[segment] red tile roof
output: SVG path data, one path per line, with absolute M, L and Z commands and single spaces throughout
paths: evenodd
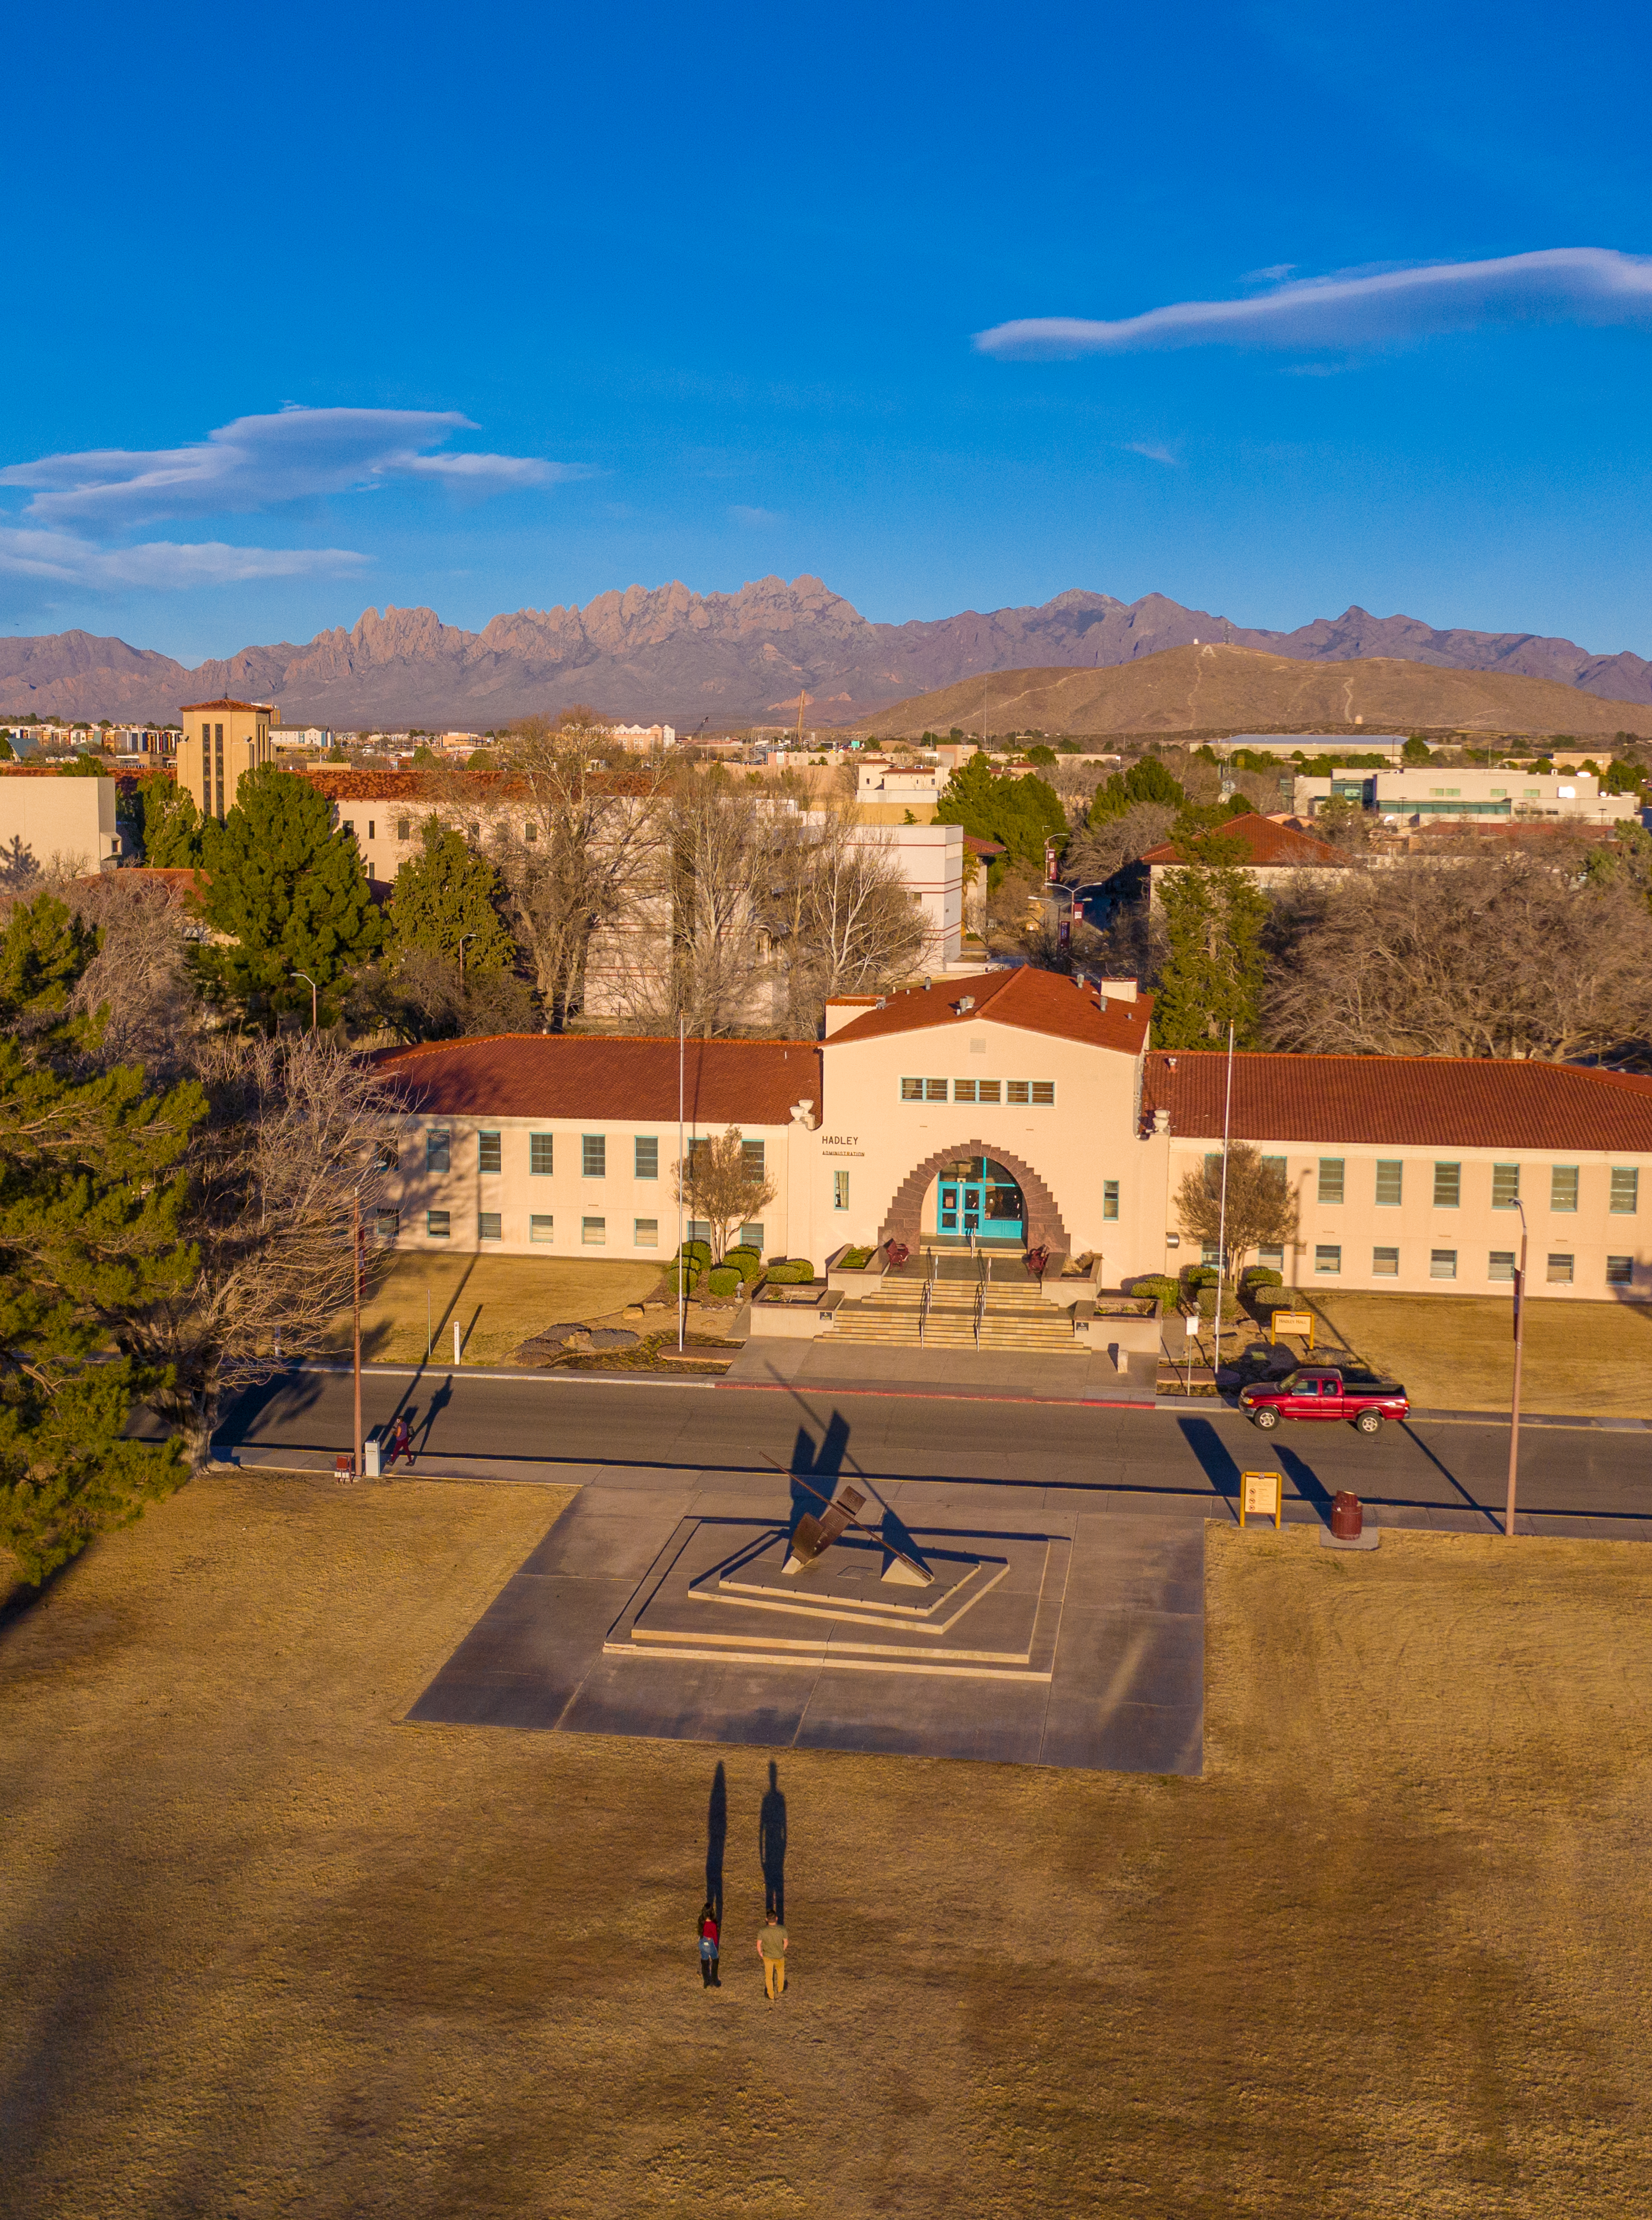
M 949 977 L 929 987 L 895 992 L 831 1035 L 830 1048 L 886 1036 L 987 1020 L 1135 1056 L 1146 1045 L 1153 998 L 1143 994 L 1132 1003 L 1101 998 L 1094 985 L 1081 987 L 1069 976 L 1025 966 L 1017 969 Z M 974 1009 L 960 1013 L 957 1004 L 973 996 Z
M 1246 1140 L 1429 1147 L 1477 1147 L 1652 1154 L 1652 1078 L 1547 1063 L 1397 1057 L 1313 1056 L 1253 1053 L 1235 1057 L 1231 1133 Z M 1226 1058 L 1219 1052 L 1155 1052 L 1146 1060 L 1143 1115 L 1168 1109 L 1175 1134 L 1218 1139 L 1222 1132 Z
M 1261 868 L 1320 867 L 1350 868 L 1350 857 L 1325 841 L 1263 816 L 1250 814 L 1227 820 L 1215 828 L 1221 838 L 1236 839 L 1244 845 L 1250 864 Z M 1149 865 L 1176 865 L 1188 860 L 1174 842 L 1166 842 L 1145 852 L 1140 861 Z
M 371 1059 L 379 1077 L 394 1084 L 414 1111 L 440 1115 L 676 1120 L 678 1112 L 678 1045 L 675 1038 L 504 1035 L 476 1037 L 381 1052 Z M 686 1115 L 699 1126 L 788 1126 L 795 1103 L 809 1097 L 820 1115 L 823 1091 L 819 1045 L 812 1041 L 689 1040 L 684 1053 Z

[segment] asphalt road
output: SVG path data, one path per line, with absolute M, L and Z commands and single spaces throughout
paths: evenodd
M 627 1469 L 763 1474 L 779 1464 L 822 1478 L 859 1472 L 875 1480 L 944 1480 L 1083 1487 L 1148 1497 L 1233 1499 L 1243 1469 L 1278 1469 L 1286 1475 L 1287 1494 L 1325 1507 L 1339 1487 L 1400 1512 L 1481 1512 L 1500 1524 L 1507 1468 L 1507 1423 L 1416 1422 L 1366 1440 L 1343 1425 L 1286 1426 L 1264 1437 L 1235 1412 L 1208 1405 L 1181 1412 L 801 1389 L 782 1392 L 595 1377 L 495 1378 L 439 1369 L 419 1373 L 369 1372 L 364 1381 L 364 1419 L 370 1428 L 407 1414 L 420 1466 L 433 1474 L 459 1475 L 483 1469 L 552 1481 L 563 1468 L 602 1466 L 616 1480 Z M 1652 1433 L 1540 1426 L 1522 1431 L 1520 1510 L 1535 1517 L 1639 1522 L 1652 1516 Z M 217 1440 L 220 1455 L 245 1451 L 248 1462 L 315 1463 L 349 1444 L 352 1386 L 347 1372 L 294 1371 L 226 1409 Z

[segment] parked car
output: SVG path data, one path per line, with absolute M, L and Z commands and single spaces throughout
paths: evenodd
M 1259 1429 L 1270 1431 L 1282 1419 L 1319 1422 L 1346 1420 L 1368 1437 L 1378 1433 L 1386 1419 L 1404 1420 L 1410 1406 L 1403 1385 L 1359 1368 L 1312 1364 L 1299 1367 L 1281 1381 L 1262 1381 L 1241 1390 L 1238 1406 Z

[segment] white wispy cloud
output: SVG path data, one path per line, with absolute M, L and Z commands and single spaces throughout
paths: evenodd
M 782 514 L 763 508 L 736 504 L 729 506 L 728 514 L 735 522 L 751 527 L 760 527 L 783 521 Z
M 1176 466 L 1180 459 L 1170 448 L 1162 444 L 1147 441 L 1120 442 L 1122 451 L 1167 465 Z
M 157 542 L 109 549 L 74 534 L 48 530 L 0 527 L 0 574 L 95 589 L 149 588 L 165 590 L 354 570 L 369 559 L 359 552 L 340 549 L 265 549 L 211 542 L 191 544 Z
M 1216 343 L 1302 347 L 1357 345 L 1494 320 L 1615 321 L 1652 317 L 1652 259 L 1603 247 L 1553 248 L 1482 261 L 1443 263 L 1295 280 L 1238 299 L 1181 302 L 1115 321 L 1058 316 L 1017 320 L 976 334 L 977 350 L 1001 358 L 1055 356 Z
M 584 473 L 580 468 L 535 458 L 464 452 L 433 452 L 472 425 L 457 412 L 289 408 L 276 414 L 242 417 L 185 447 L 157 451 L 97 450 L 50 456 L 0 469 L 0 484 L 28 491 L 26 514 L 47 525 L 76 524 L 106 533 L 132 529 L 157 519 L 251 513 L 302 499 L 365 489 L 399 477 L 439 479 L 473 493 L 520 487 L 546 487 Z

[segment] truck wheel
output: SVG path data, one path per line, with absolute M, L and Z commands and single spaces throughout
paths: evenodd
M 1273 1431 L 1279 1424 L 1279 1414 L 1273 1406 L 1262 1406 L 1253 1413 L 1253 1424 L 1261 1431 Z
M 1383 1422 L 1381 1412 L 1373 1410 L 1368 1410 L 1360 1413 L 1355 1422 L 1356 1429 L 1366 1436 L 1375 1436 L 1381 1431 Z

